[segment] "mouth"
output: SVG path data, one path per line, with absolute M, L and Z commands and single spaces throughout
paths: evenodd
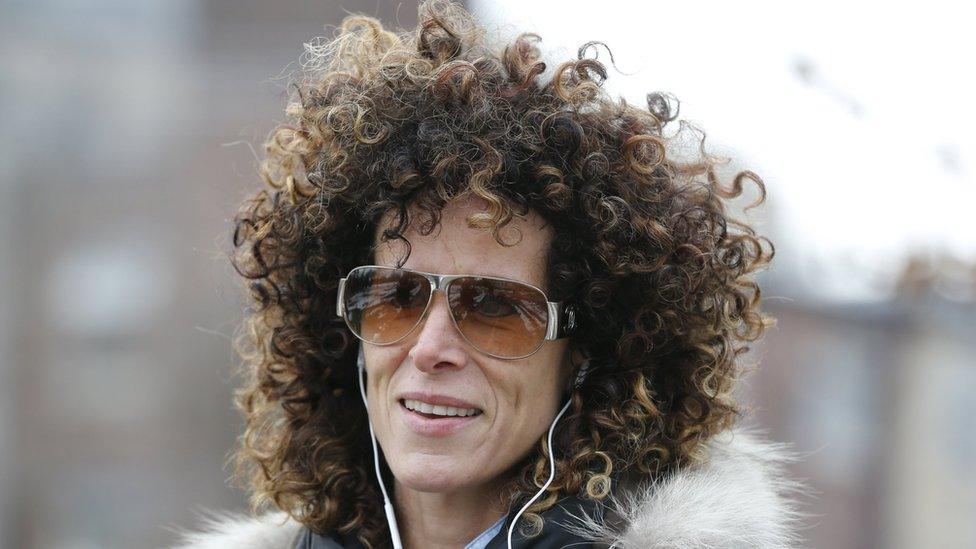
M 479 408 L 461 408 L 449 406 L 435 405 L 431 405 L 418 400 L 406 399 L 400 399 L 399 403 L 402 409 L 408 413 L 417 416 L 430 420 L 448 421 L 451 420 L 465 420 L 472 419 L 484 413 Z

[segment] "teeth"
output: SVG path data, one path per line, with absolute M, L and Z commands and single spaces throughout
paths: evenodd
M 443 416 L 456 416 L 463 417 L 472 416 L 481 413 L 476 409 L 463 409 L 454 407 L 437 405 L 431 405 L 420 401 L 405 399 L 404 404 L 406 408 L 428 414 Z

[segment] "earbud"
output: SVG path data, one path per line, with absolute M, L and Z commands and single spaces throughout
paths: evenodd
M 574 380 L 573 385 L 574 390 L 581 387 L 590 370 L 589 360 L 585 360 L 581 365 Z
M 578 388 L 581 387 L 587 375 L 587 368 L 583 366 L 578 373 L 574 383 L 574 388 Z

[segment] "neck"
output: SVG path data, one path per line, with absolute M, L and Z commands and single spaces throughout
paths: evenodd
M 500 508 L 499 487 L 480 487 L 450 492 L 421 492 L 410 488 L 396 481 L 394 493 L 395 504 L 401 537 L 405 549 L 429 548 L 434 549 L 463 547 L 475 537 L 491 526 L 507 513 L 507 509 Z

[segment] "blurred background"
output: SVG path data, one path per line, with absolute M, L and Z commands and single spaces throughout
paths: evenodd
M 331 34 L 344 15 L 354 12 L 374 15 L 395 28 L 416 25 L 416 2 L 296 0 L 89 0 L 0 0 L 0 547 L 65 549 L 160 547 L 175 541 L 170 526 L 193 527 L 200 509 L 243 510 L 244 494 L 227 486 L 224 463 L 241 425 L 231 402 L 235 359 L 229 339 L 243 311 L 238 282 L 226 258 L 232 217 L 240 201 L 258 187 L 257 163 L 266 133 L 284 117 L 285 90 L 306 41 Z M 805 534 L 813 548 L 976 548 L 976 221 L 976 106 L 970 53 L 976 45 L 962 3 L 935 2 L 870 6 L 830 0 L 813 3 L 599 2 L 472 0 L 466 3 L 499 36 L 534 30 L 553 60 L 573 57 L 582 42 L 602 39 L 615 55 L 607 89 L 639 105 L 648 91 L 669 91 L 681 99 L 681 116 L 705 130 L 709 151 L 733 158 L 725 177 L 742 168 L 757 171 L 767 183 L 769 201 L 747 217 L 778 247 L 774 267 L 762 275 L 767 310 L 780 320 L 755 352 L 761 363 L 742 394 L 755 409 L 755 421 L 808 457 L 792 469 L 818 491 L 805 510 L 816 515 Z

